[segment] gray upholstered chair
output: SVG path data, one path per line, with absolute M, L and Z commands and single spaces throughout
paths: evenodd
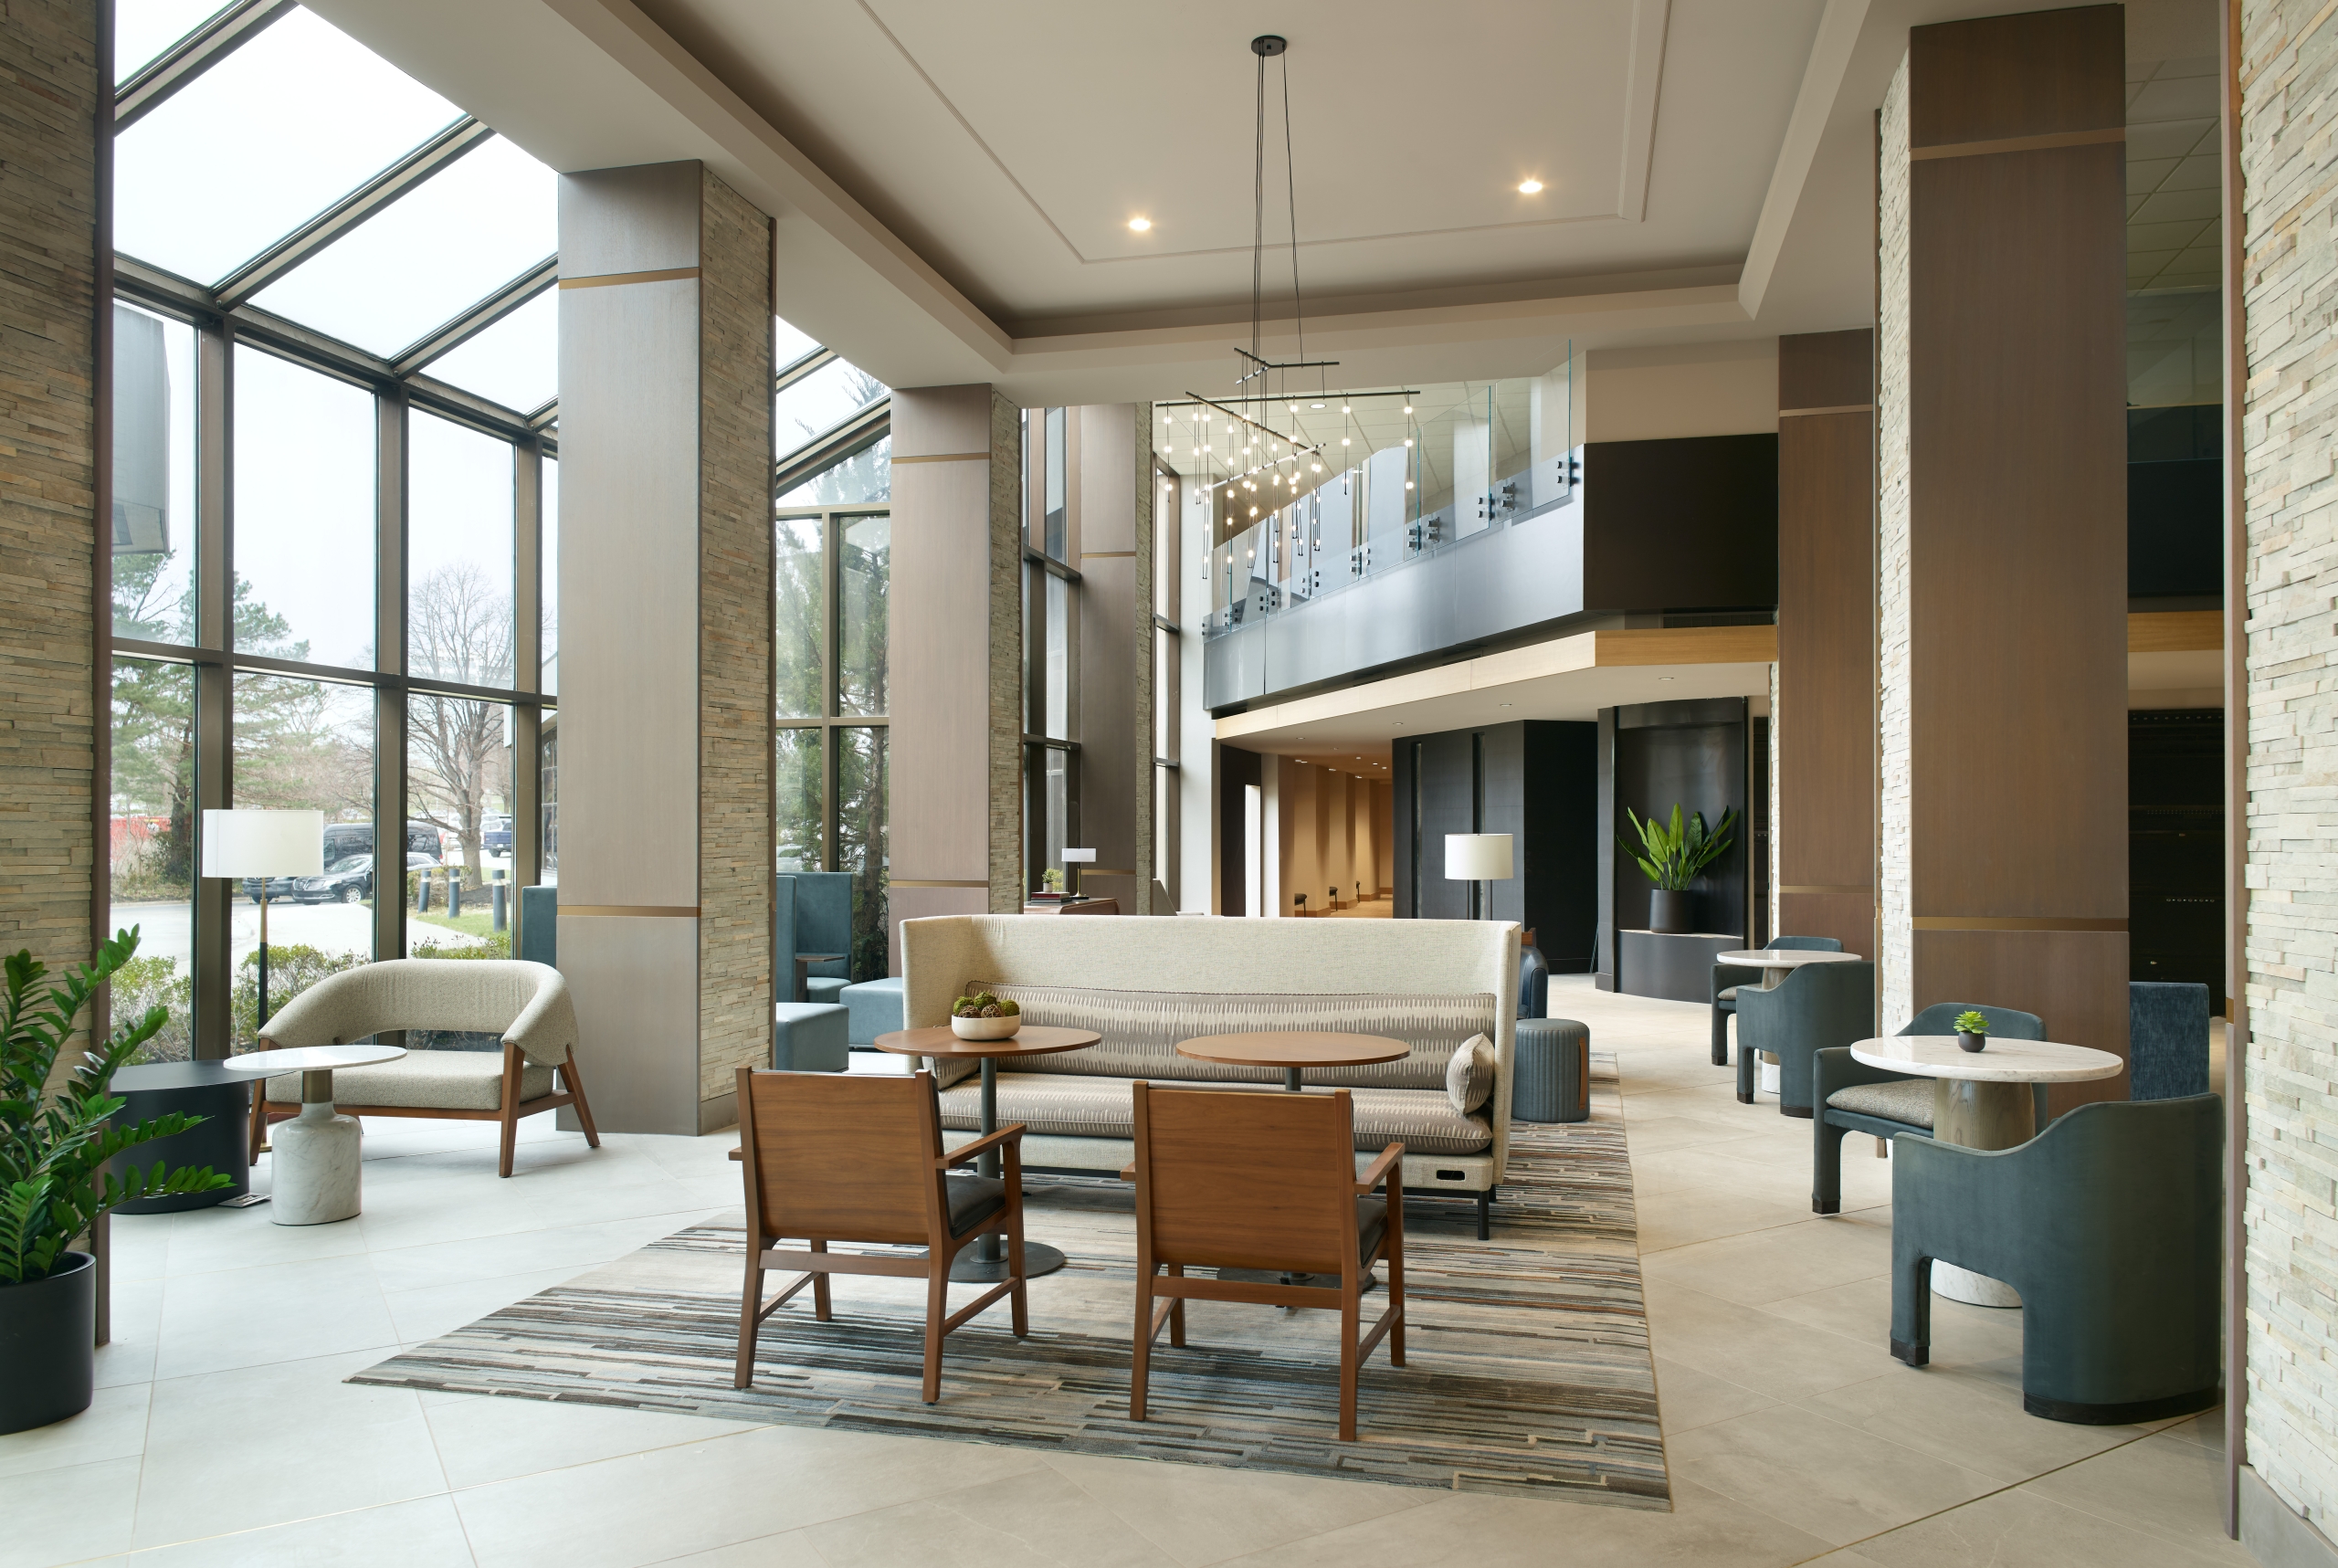
M 1791 971 L 1775 988 L 1741 987 L 1736 1001 L 1738 1022 L 1737 1089 L 1740 1102 L 1751 1104 L 1754 1100 L 1755 1063 L 1760 1053 L 1774 1055 L 1780 1063 L 1780 1111 L 1786 1116 L 1806 1117 L 1812 1115 L 1812 1056 L 1818 1049 L 1845 1046 L 1872 1035 L 1875 967 L 1870 961 L 1805 964 Z
M 848 983 L 852 945 L 850 872 L 797 872 L 777 874 L 774 902 L 774 952 L 783 955 L 776 990 L 784 994 L 777 999 L 833 1004 L 839 1002 L 842 988 Z M 813 953 L 846 955 L 807 964 L 803 995 L 796 995 L 795 957 Z
M 2130 1051 L 2131 1098 L 2138 1101 L 2206 1094 L 2209 1089 L 2209 988 L 2199 983 L 2131 982 Z
M 1813 1059 L 1814 1148 L 1813 1211 L 1825 1215 L 1840 1212 L 1841 1141 L 1846 1132 L 1863 1131 L 1883 1140 L 1904 1134 L 1930 1140 L 1933 1125 L 1933 1079 L 1899 1074 L 1855 1061 L 1848 1046 L 1821 1049 Z M 1926 1007 L 1897 1035 L 1950 1035 L 1955 1018 L 1965 1011 L 1980 1011 L 1988 1021 L 1989 1034 L 2003 1039 L 2045 1040 L 2044 1024 L 2038 1016 L 2016 1010 L 1964 1003 L 1943 1003 Z M 2038 1127 L 2047 1125 L 2046 1085 L 2033 1085 Z
M 521 961 L 400 960 L 376 962 L 328 976 L 298 994 L 269 1019 L 259 1039 L 262 1048 L 341 1046 L 390 1031 L 424 1030 L 500 1035 L 501 1050 L 414 1049 L 392 1062 L 336 1069 L 333 1085 L 336 1110 L 344 1115 L 496 1121 L 501 1123 L 499 1175 L 511 1176 L 518 1120 L 572 1104 L 591 1147 L 600 1144 L 573 1054 L 577 1034 L 574 1007 L 562 975 L 548 965 Z M 267 1121 L 285 1119 L 300 1111 L 301 1076 L 292 1072 L 255 1083 L 251 1153 L 257 1158 Z
M 1522 945 L 1520 969 L 1519 998 L 1517 1017 L 1522 1020 L 1547 1017 L 1548 971 L 1547 962 L 1537 947 L 1530 943 Z
M 2020 1147 L 1987 1152 L 1927 1140 L 1903 1140 L 1894 1152 L 1891 1353 L 1912 1367 L 1927 1363 L 1933 1260 L 1954 1264 L 2009 1284 L 2022 1297 L 2024 1406 L 2032 1415 L 2066 1422 L 2109 1425 L 2162 1420 L 2206 1408 L 2219 1398 L 2223 1114 L 2220 1096 L 2203 1095 L 2141 1103 L 2105 1101 L 2079 1106 Z
M 1759 988 L 1763 972 L 1759 969 L 1716 963 L 1711 965 L 1711 1061 L 1715 1066 L 1728 1065 L 1728 1018 L 1734 1011 L 1739 986 L 1743 985 Z M 1774 938 L 1765 946 L 1769 950 L 1843 951 L 1840 941 L 1830 938 L 1789 935 Z

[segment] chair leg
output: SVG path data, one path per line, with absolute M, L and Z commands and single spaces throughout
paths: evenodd
M 1402 1189 L 1399 1182 L 1390 1184 L 1386 1239 L 1384 1244 L 1384 1257 L 1387 1265 L 1388 1310 L 1395 1314 L 1387 1337 L 1391 1365 L 1402 1368 L 1406 1363 L 1405 1339 L 1405 1277 Z
M 922 1402 L 931 1405 L 938 1401 L 945 1321 L 947 1317 L 947 1289 L 950 1258 L 935 1256 L 930 1268 L 922 1392 Z M 943 1251 L 939 1247 L 928 1249 L 937 1255 Z
M 815 1276 L 813 1289 L 815 1304 L 816 1321 L 824 1322 L 832 1321 L 831 1277 L 824 1272 Z M 813 1239 L 808 1244 L 809 1250 L 815 1253 L 824 1253 L 828 1249 L 825 1239 Z
M 596 1127 L 577 1072 L 572 1049 L 571 1058 L 558 1068 L 560 1079 L 573 1099 L 574 1107 L 590 1148 L 600 1148 Z
M 1728 1018 L 1732 1013 L 1717 1003 L 1711 1007 L 1711 1064 L 1716 1066 L 1726 1066 L 1728 1062 Z
M 1135 1318 L 1132 1343 L 1130 1413 L 1132 1421 L 1143 1421 L 1146 1417 L 1150 1354 L 1154 1306 L 1150 1269 L 1140 1268 L 1135 1295 Z
M 1736 1094 L 1740 1103 L 1754 1104 L 1758 1055 L 1746 1042 L 1741 1018 L 1737 1047 Z
M 1842 1141 L 1847 1130 L 1832 1125 L 1822 1113 L 1814 1117 L 1814 1181 L 1812 1205 L 1813 1212 L 1825 1216 L 1840 1213 L 1840 1198 Z
M 1357 1437 L 1357 1391 L 1359 1373 L 1359 1346 L 1360 1293 L 1352 1288 L 1345 1295 L 1341 1310 L 1339 1440 L 1353 1443 Z
M 1482 1241 L 1490 1240 L 1490 1210 L 1493 1200 L 1493 1190 L 1490 1188 L 1479 1193 L 1477 1200 L 1477 1239 Z
M 521 1075 L 524 1069 L 524 1060 L 518 1047 L 507 1043 L 504 1047 L 504 1058 L 500 1113 L 500 1131 L 499 1163 L 499 1177 L 510 1178 L 513 1169 Z
M 1173 1298 L 1169 1322 L 1170 1342 L 1174 1348 L 1183 1348 L 1186 1345 L 1185 1331 L 1185 1298 Z M 1183 1277 L 1184 1265 L 1169 1265 L 1166 1271 L 1173 1277 Z
M 1010 1297 L 1011 1331 L 1017 1338 L 1028 1337 L 1026 1262 L 1021 1173 L 1018 1148 L 1010 1144 L 1004 1162 L 1007 1259 L 1012 1286 Z
M 754 1354 L 759 1327 L 758 1317 L 765 1272 L 760 1265 L 762 1244 L 760 1238 L 749 1237 L 734 1374 L 734 1388 L 744 1389 L 752 1386 Z

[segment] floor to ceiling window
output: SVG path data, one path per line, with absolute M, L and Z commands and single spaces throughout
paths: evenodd
M 1056 407 L 1028 411 L 1024 417 L 1025 816 L 1026 893 L 1061 893 L 1071 889 L 1063 852 L 1067 846 L 1079 847 L 1079 606 L 1077 529 L 1068 481 L 1072 463 L 1069 410 Z
M 256 1041 L 258 884 L 196 879 L 204 808 L 300 808 L 323 814 L 325 877 L 270 887 L 270 1007 L 334 969 L 412 951 L 472 957 L 511 952 L 517 901 L 493 891 L 550 874 L 556 862 L 553 581 L 546 503 L 555 486 L 555 176 L 520 150 L 305 9 L 289 7 L 258 28 L 205 29 L 209 6 L 121 6 L 115 141 L 111 924 L 141 927 L 141 959 L 115 989 L 116 1014 L 159 1002 L 173 1013 L 153 1055 L 218 1057 Z
M 841 872 L 852 877 L 850 973 L 857 982 L 886 974 L 889 923 L 888 637 L 891 522 L 890 508 L 890 393 L 881 384 L 779 321 L 774 440 L 781 449 L 774 523 L 774 842 L 777 872 Z

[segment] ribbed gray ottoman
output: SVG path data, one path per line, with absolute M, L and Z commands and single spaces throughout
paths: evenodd
M 1589 1030 L 1584 1024 L 1564 1018 L 1521 1019 L 1516 1023 L 1516 1053 L 1512 1115 L 1515 1120 L 1538 1122 L 1570 1122 L 1588 1120 Z

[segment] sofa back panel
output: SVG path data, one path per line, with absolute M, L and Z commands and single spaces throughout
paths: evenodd
M 1443 995 L 1174 993 L 1023 985 L 972 980 L 965 994 L 985 991 L 1016 1002 L 1027 1025 L 1090 1029 L 1104 1037 L 1097 1047 L 1050 1056 L 1029 1070 L 1144 1079 L 1280 1082 L 1281 1069 L 1233 1067 L 1180 1056 L 1176 1043 L 1204 1036 L 1266 1031 L 1316 1031 L 1383 1037 L 1404 1040 L 1412 1047 L 1406 1058 L 1364 1067 L 1308 1069 L 1310 1085 L 1444 1091 L 1448 1064 L 1455 1049 L 1478 1034 L 1494 1034 L 1497 999 L 1492 994 Z

